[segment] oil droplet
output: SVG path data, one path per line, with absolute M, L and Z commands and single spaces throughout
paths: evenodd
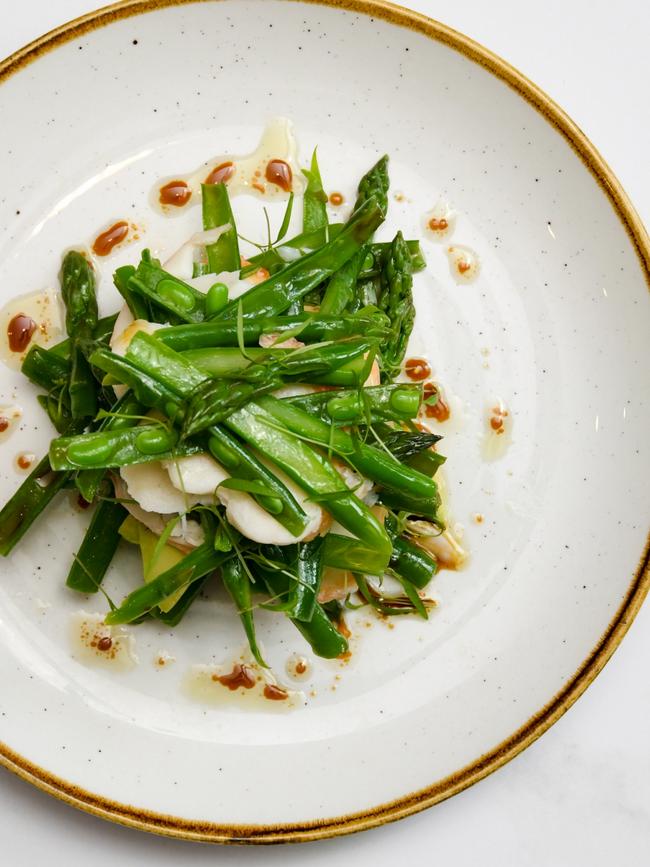
M 484 518 L 483 514 L 479 513 L 474 513 L 472 517 L 472 520 L 477 524 L 482 524 L 484 520 Z
M 512 441 L 512 431 L 513 421 L 511 412 L 502 399 L 498 399 L 488 405 L 485 414 L 485 432 L 482 443 L 482 456 L 485 461 L 494 461 L 503 457 Z
M 108 668 L 117 671 L 125 671 L 133 668 L 137 663 L 135 652 L 135 639 L 125 626 L 108 626 L 104 623 L 102 614 L 81 611 L 72 615 L 70 623 L 70 635 L 73 657 L 85 665 Z
M 426 213 L 423 218 L 423 227 L 426 235 L 430 240 L 441 241 L 449 237 L 455 229 L 456 215 L 446 200 L 440 199 L 431 210 Z
M 447 248 L 448 257 L 452 274 L 458 282 L 470 282 L 474 280 L 478 274 L 479 270 L 479 260 L 477 254 L 467 246 L 459 245 L 454 245 Z
M 288 659 L 285 666 L 287 674 L 293 679 L 300 681 L 307 680 L 311 673 L 311 666 L 309 660 L 304 656 L 297 654 L 292 654 Z

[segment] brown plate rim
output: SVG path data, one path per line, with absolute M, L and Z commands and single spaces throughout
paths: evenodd
M 109 800 L 56 777 L 0 742 L 0 764 L 40 789 L 73 806 L 100 817 L 141 830 L 194 841 L 221 843 L 266 843 L 303 842 L 357 832 L 414 814 L 454 795 L 498 769 L 536 740 L 572 706 L 603 668 L 624 637 L 650 588 L 650 534 L 625 598 L 592 652 L 559 692 L 511 736 L 467 766 L 428 787 L 366 811 L 298 824 L 268 825 L 231 825 L 193 821 L 148 811 Z M 321 5 L 356 12 L 414 30 L 461 53 L 513 88 L 554 126 L 575 151 L 609 199 L 636 252 L 646 280 L 650 288 L 650 239 L 639 217 L 615 175 L 585 134 L 548 95 L 507 62 L 466 36 L 427 16 L 382 0 L 286 0 Z M 66 23 L 25 46 L 0 63 L 0 83 L 55 48 L 96 29 L 116 21 L 166 7 L 220 0 L 122 0 Z

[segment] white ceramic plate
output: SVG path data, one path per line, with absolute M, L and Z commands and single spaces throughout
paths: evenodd
M 356 619 L 352 662 L 315 663 L 304 706 L 290 712 L 200 704 L 182 689 L 192 664 L 228 662 L 242 649 L 242 637 L 231 609 L 218 593 L 197 604 L 175 634 L 148 623 L 133 629 L 139 663 L 128 671 L 92 668 L 75 659 L 68 633 L 73 612 L 102 610 L 101 600 L 80 601 L 62 587 L 66 569 L 83 533 L 83 520 L 65 495 L 0 568 L 1 759 L 7 767 L 76 806 L 130 825 L 197 840 L 296 840 L 349 832 L 413 812 L 452 794 L 500 765 L 545 730 L 587 686 L 615 648 L 647 591 L 648 285 L 648 239 L 619 186 L 594 149 L 555 105 L 516 72 L 475 44 L 416 14 L 372 2 L 311 3 L 245 0 L 193 3 L 130 0 L 59 30 L 0 65 L 3 179 L 0 200 L 0 289 L 2 304 L 15 295 L 54 286 L 62 249 L 90 241 L 111 219 L 125 217 L 138 225 L 141 238 L 102 265 L 101 306 L 106 313 L 117 307 L 109 272 L 147 245 L 166 254 L 197 227 L 197 209 L 169 221 L 153 211 L 146 200 L 156 178 L 190 170 L 214 154 L 251 150 L 268 116 L 285 115 L 294 120 L 304 162 L 317 143 L 326 184 L 351 198 L 358 175 L 384 150 L 392 157 L 392 201 L 385 237 L 397 226 L 421 236 L 423 215 L 442 197 L 450 201 L 458 216 L 447 244 L 425 240 L 429 268 L 416 279 L 418 322 L 412 353 L 426 353 L 437 377 L 453 397 L 453 422 L 446 426 L 447 477 L 454 520 L 463 524 L 472 562 L 464 572 L 442 572 L 433 585 L 440 606 L 428 623 L 404 618 L 391 629 L 364 613 Z M 0 472 L 3 500 L 20 482 L 13 460 L 19 451 L 43 452 L 49 437 L 31 390 L 16 372 L 0 370 L 0 401 L 23 406 L 22 425 L 1 443 Z M 484 460 L 485 411 L 500 398 L 513 417 L 512 444 L 497 461 Z M 270 614 L 259 621 L 268 655 L 280 675 L 289 654 L 307 648 L 287 623 Z M 472 284 L 454 279 L 444 249 L 448 243 L 467 245 L 478 254 L 482 269 Z M 133 585 L 136 563 L 125 553 L 115 563 L 106 585 L 117 596 Z M 177 658 L 161 670 L 153 664 L 161 650 Z

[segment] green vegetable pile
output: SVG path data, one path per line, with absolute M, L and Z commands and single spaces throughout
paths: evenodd
M 397 382 L 414 319 L 411 275 L 425 266 L 417 241 L 406 241 L 400 232 L 387 244 L 372 239 L 385 218 L 388 204 L 388 160 L 385 156 L 360 180 L 355 207 L 346 223 L 329 223 L 318 162 L 314 153 L 303 198 L 303 233 L 286 241 L 294 201 L 291 194 L 278 236 L 242 267 L 237 229 L 225 184 L 202 186 L 203 229 L 229 226 L 195 263 L 193 276 L 238 271 L 241 279 L 264 267 L 270 276 L 232 300 L 224 283 L 217 282 L 205 293 L 165 271 L 146 249 L 138 265 L 118 268 L 113 280 L 134 318 L 162 325 L 152 335 L 138 330 L 123 357 L 108 347 L 116 317 L 98 319 L 94 268 L 82 253 L 71 251 L 62 259 L 61 282 L 68 338 L 51 349 L 33 346 L 23 362 L 23 373 L 46 393 L 38 398 L 58 433 L 46 455 L 0 512 L 0 554 L 7 556 L 60 490 L 73 489 L 96 508 L 67 578 L 68 587 L 85 594 L 98 592 L 121 538 L 141 547 L 145 580 L 105 617 L 108 624 L 135 623 L 152 616 L 171 626 L 179 623 L 208 580 L 220 580 L 231 596 L 256 660 L 265 665 L 255 637 L 254 612 L 259 606 L 286 614 L 319 656 L 333 658 L 347 651 L 347 640 L 337 627 L 343 607 L 368 604 L 387 615 L 428 612 L 422 592 L 436 571 L 436 559 L 416 543 L 412 517 L 442 531 L 435 471 L 444 460 L 433 448 L 438 437 L 415 426 L 423 398 L 421 385 Z M 210 454 L 229 475 L 219 487 L 245 493 L 295 538 L 306 531 L 307 515 L 283 479 L 290 478 L 346 532 L 327 532 L 286 546 L 253 542 L 229 524 L 219 498 L 174 517 L 157 535 L 128 513 L 129 502 L 117 482 L 120 468 L 162 460 L 173 461 L 195 454 Z M 320 603 L 322 576 L 335 568 L 352 578 L 347 600 Z M 187 552 L 169 543 L 173 529 L 189 517 L 200 523 L 203 541 Z M 335 466 L 343 464 L 374 485 L 373 508 L 359 497 Z M 279 399 L 273 392 L 291 382 L 319 386 L 313 392 Z M 380 367 L 380 384 L 365 386 L 372 367 Z M 279 345 L 260 346 L 263 334 Z M 116 400 L 114 385 L 126 387 Z

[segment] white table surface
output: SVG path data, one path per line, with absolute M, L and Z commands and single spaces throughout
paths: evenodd
M 0 862 L 8 867 L 75 865 L 163 865 L 244 864 L 250 865 L 299 864 L 304 867 L 338 863 L 378 867 L 395 863 L 532 867 L 637 866 L 650 863 L 650 680 L 650 602 L 639 615 L 620 649 L 587 693 L 544 737 L 503 769 L 453 799 L 404 821 L 350 837 L 288 847 L 211 847 L 160 838 L 112 825 L 77 811 L 49 797 L 6 772 L 0 772 Z M 646 223 L 650 226 L 650 124 L 647 106 L 650 60 L 646 39 L 650 28 L 650 5 L 641 0 L 545 0 L 544 4 L 511 0 L 454 0 L 411 0 L 407 4 L 466 33 L 514 64 L 563 106 L 597 146 L 617 174 Z M 1 0 L 3 11 L 0 32 L 0 56 L 6 55 L 55 26 L 101 5 L 95 0 Z

